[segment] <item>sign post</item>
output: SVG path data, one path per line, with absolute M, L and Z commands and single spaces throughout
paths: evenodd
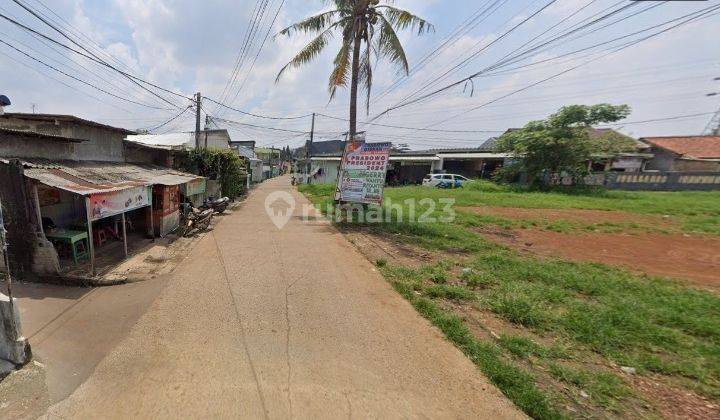
M 381 205 L 382 203 L 384 185 L 391 143 L 367 143 L 360 141 L 347 143 L 342 159 L 340 172 L 338 176 L 335 198 L 336 203 L 342 203 L 346 202 Z

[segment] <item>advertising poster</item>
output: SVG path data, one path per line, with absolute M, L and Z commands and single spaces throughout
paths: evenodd
M 375 204 L 379 205 L 382 203 L 383 191 L 391 143 L 377 143 L 349 142 L 346 147 L 341 166 L 335 197 L 336 201 L 358 203 Z
M 142 207 L 150 205 L 151 187 L 147 186 L 143 186 L 107 193 L 94 194 L 89 196 L 89 213 L 92 221 L 111 216 Z

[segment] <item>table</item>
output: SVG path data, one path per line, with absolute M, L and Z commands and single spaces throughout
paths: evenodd
M 88 256 L 88 235 L 86 231 L 81 231 L 65 229 L 55 229 L 50 232 L 46 232 L 45 236 L 48 240 L 53 241 L 65 242 L 69 244 L 72 251 L 74 264 L 77 264 L 79 258 Z M 76 244 L 83 241 L 87 241 L 82 245 L 82 252 L 78 252 Z

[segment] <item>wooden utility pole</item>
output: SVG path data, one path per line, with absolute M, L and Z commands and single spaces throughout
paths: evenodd
M 202 97 L 200 92 L 196 92 L 196 119 L 195 138 L 195 142 L 196 148 L 200 148 L 200 133 L 201 115 Z
M 306 147 L 307 148 L 306 153 L 306 165 L 307 183 L 310 184 L 310 175 L 312 168 L 311 160 L 312 154 L 312 148 L 314 136 L 314 132 L 315 120 L 316 115 L 313 111 L 312 115 L 310 135 L 309 140 Z

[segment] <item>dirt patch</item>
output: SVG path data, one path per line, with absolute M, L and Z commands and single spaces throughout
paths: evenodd
M 394 238 L 390 235 L 371 232 L 366 228 L 360 227 L 343 227 L 342 232 L 358 249 L 370 262 L 375 263 L 379 260 L 385 260 L 392 265 L 399 265 L 412 268 L 416 268 L 424 265 L 431 264 L 439 260 L 438 256 L 424 250 L 404 244 Z
M 652 402 L 663 418 L 674 419 L 720 419 L 720 405 L 709 400 L 690 391 L 672 387 L 650 377 L 632 376 L 631 382 L 635 389 L 639 390 L 647 400 Z
M 651 215 L 642 215 L 618 211 L 591 210 L 577 209 L 537 209 L 506 207 L 476 206 L 474 207 L 457 207 L 458 210 L 481 215 L 497 216 L 517 220 L 527 220 L 547 222 L 562 220 L 578 223 L 587 224 L 609 223 L 624 224 L 636 224 L 642 227 L 650 227 L 655 229 L 663 227 L 668 228 L 677 228 L 678 222 L 669 216 Z
M 582 261 L 589 261 L 617 265 L 648 274 L 689 280 L 696 284 L 720 290 L 720 239 L 705 237 L 697 237 L 681 234 L 670 235 L 654 234 L 633 235 L 625 234 L 594 233 L 576 234 L 528 229 L 513 231 L 503 231 L 484 229 L 479 230 L 486 238 L 536 255 Z

